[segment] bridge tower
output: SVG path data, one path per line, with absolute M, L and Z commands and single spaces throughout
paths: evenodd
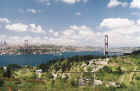
M 4 49 L 3 48 L 3 41 L 1 39 L 0 44 L 0 50 Z
M 25 40 L 24 43 L 24 47 L 25 49 L 29 49 L 29 44 L 28 40 Z
M 8 47 L 7 41 L 5 39 L 3 43 L 5 49 L 9 48 Z
M 5 40 L 1 40 L 0 43 L 0 50 L 6 50 L 8 47 L 7 41 Z
M 105 44 L 104 47 L 104 54 L 107 58 L 108 54 L 108 35 L 106 33 L 104 41 Z
M 24 48 L 23 49 L 25 54 L 31 54 L 32 53 L 32 49 L 29 41 L 28 40 L 24 40 Z

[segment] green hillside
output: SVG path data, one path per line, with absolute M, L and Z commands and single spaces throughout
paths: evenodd
M 6 87 L 10 87 L 15 91 L 139 91 L 140 83 L 140 72 L 138 72 L 140 70 L 140 55 L 138 54 L 132 54 L 132 55 L 116 57 L 104 58 L 105 57 L 84 56 L 77 56 L 69 58 L 61 59 L 57 60 L 53 60 L 48 63 L 44 64 L 41 64 L 37 66 L 31 67 L 33 66 L 26 66 L 22 67 L 18 65 L 9 65 L 5 71 L 2 66 L 0 69 L 0 84 L 1 88 L 0 88 L 2 91 L 6 91 L 9 89 Z M 35 71 L 40 70 L 41 68 L 42 72 L 39 74 Z M 132 72 L 134 71 L 138 71 L 136 72 Z

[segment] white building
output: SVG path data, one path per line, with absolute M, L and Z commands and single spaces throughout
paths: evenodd
M 36 70 L 36 73 L 40 79 L 42 74 L 42 69 L 38 69 L 40 70 Z

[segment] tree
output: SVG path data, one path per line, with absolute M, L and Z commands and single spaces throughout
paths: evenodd
M 10 69 L 6 69 L 8 70 L 4 72 L 3 76 L 6 77 L 10 78 L 12 75 L 12 73 Z
M 21 68 L 21 66 L 17 64 L 9 64 L 7 67 L 7 69 L 11 70 L 15 70 Z
M 4 81 L 2 80 L 0 80 L 0 87 L 2 87 L 4 83 Z

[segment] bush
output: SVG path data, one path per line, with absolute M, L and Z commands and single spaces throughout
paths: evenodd
M 12 75 L 11 70 L 7 69 L 6 73 L 5 71 L 3 75 L 5 77 L 6 77 L 10 78 Z
M 140 77 L 137 77 L 134 79 L 139 80 L 140 80 Z
M 21 65 L 15 64 L 9 64 L 7 67 L 7 69 L 11 70 L 15 70 L 23 67 L 19 66 Z
M 111 68 L 107 66 L 106 66 L 102 69 L 106 72 L 112 72 L 112 68 Z
M 4 81 L 2 80 L 0 80 L 0 87 L 2 87 L 4 83 Z

